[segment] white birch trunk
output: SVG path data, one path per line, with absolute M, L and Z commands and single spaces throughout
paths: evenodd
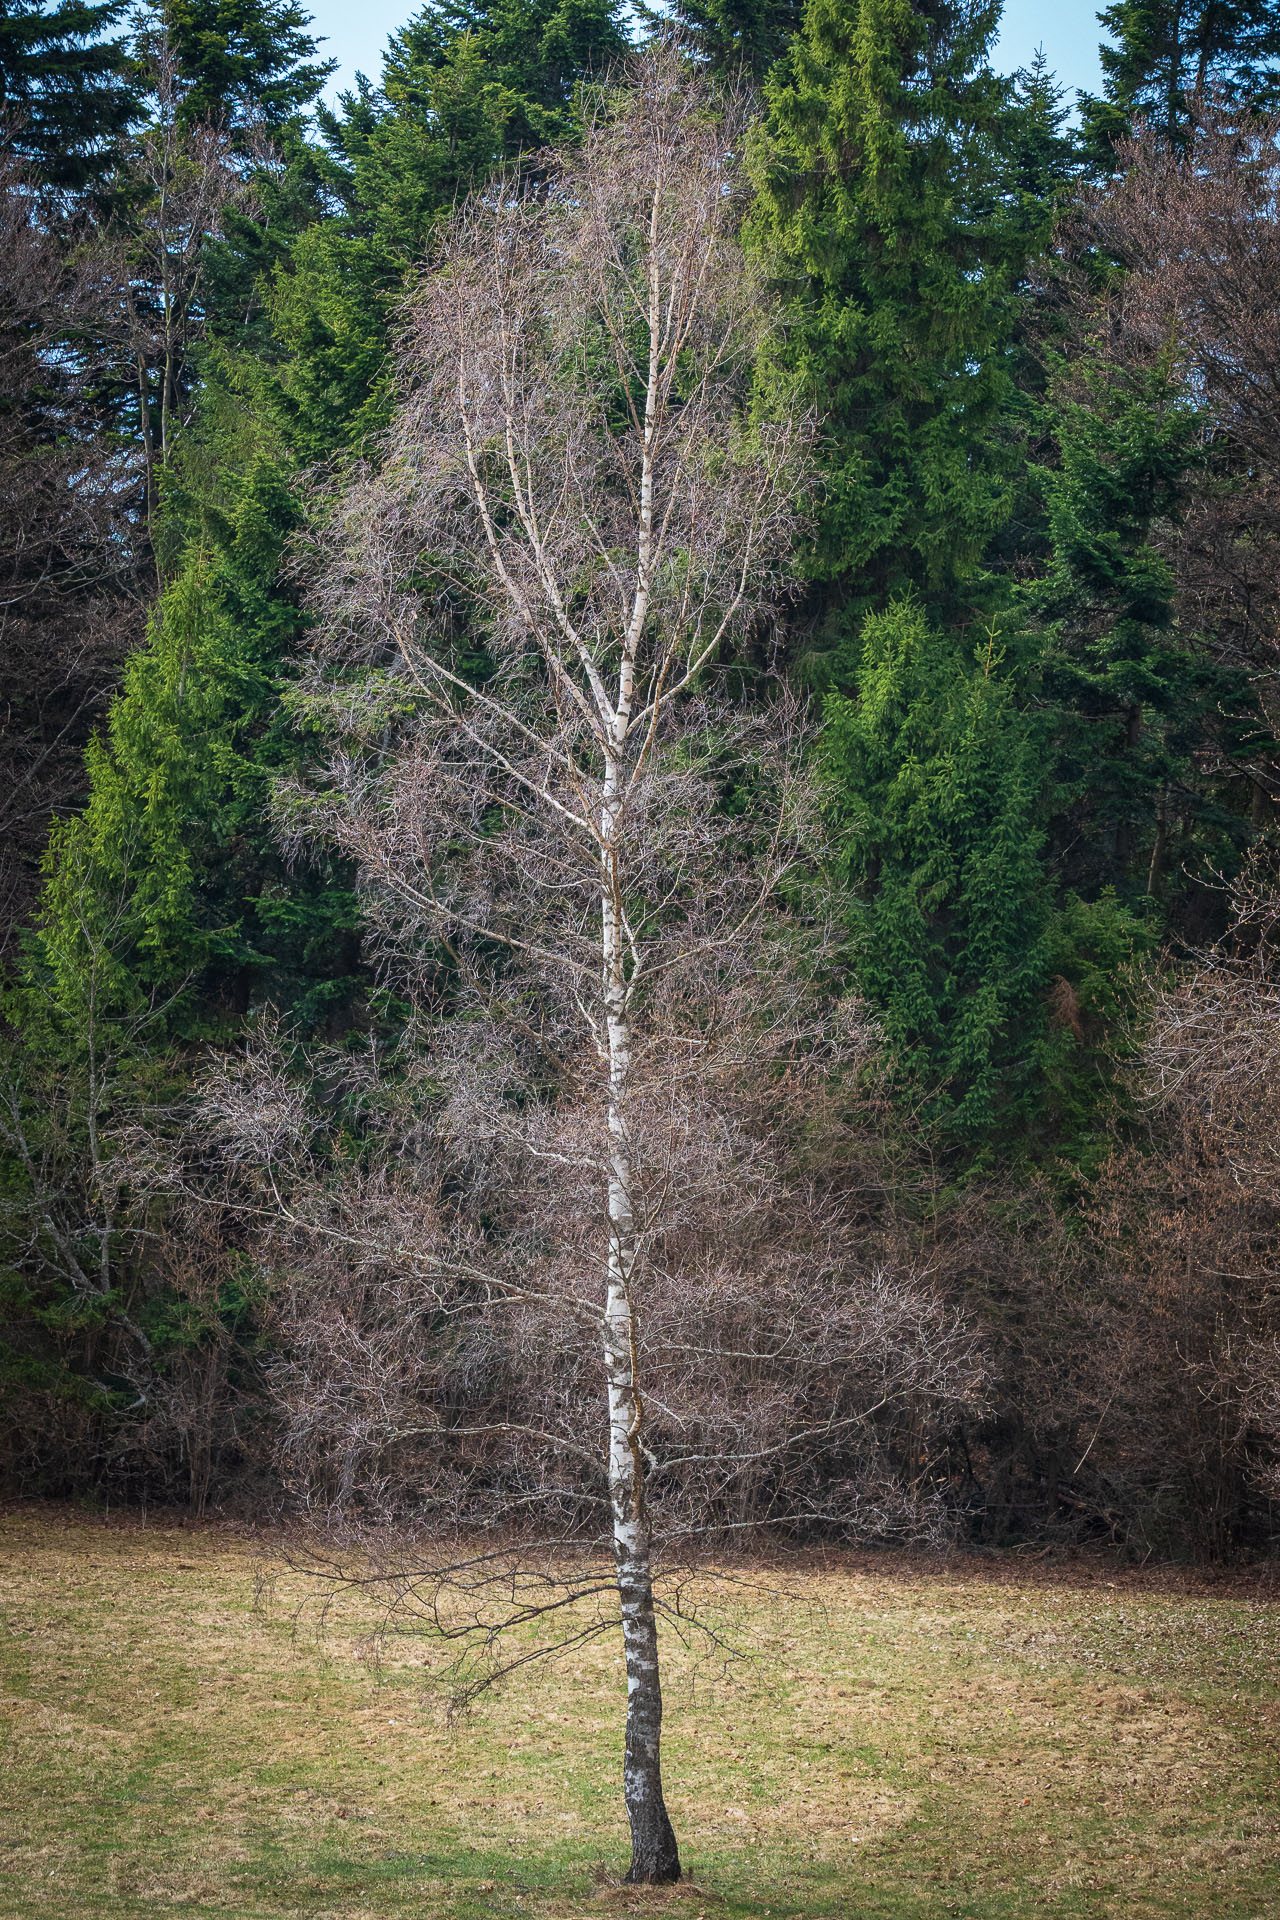
M 741 132 L 670 52 L 641 64 L 630 104 L 602 114 L 566 166 L 567 195 L 513 188 L 468 202 L 447 252 L 448 268 L 427 278 L 400 362 L 412 378 L 383 477 L 356 488 L 341 527 L 329 609 L 342 640 L 367 621 L 394 644 L 459 756 L 440 748 L 449 794 L 469 763 L 486 808 L 500 793 L 529 862 L 532 926 L 490 926 L 488 912 L 437 901 L 431 871 L 438 849 L 449 868 L 461 823 L 432 814 L 402 891 L 412 915 L 446 919 L 560 974 L 605 1075 L 607 1206 L 588 1231 L 605 1256 L 602 1342 L 608 1413 L 608 1487 L 628 1686 L 624 1782 L 635 1883 L 678 1880 L 680 1858 L 663 1797 L 660 1762 L 662 1710 L 636 1315 L 646 1224 L 636 1145 L 634 1063 L 652 1016 L 639 1002 L 647 964 L 657 977 L 726 939 L 701 926 L 703 903 L 688 887 L 681 850 L 667 895 L 663 800 L 649 763 L 668 753 L 681 702 L 720 652 L 764 609 L 791 536 L 800 430 L 770 429 L 753 455 L 736 427 L 751 344 L 770 319 L 737 254 L 734 156 Z M 496 654 L 518 662 L 523 682 L 508 708 L 500 676 L 476 688 L 417 634 L 427 606 L 395 582 L 416 577 L 424 553 L 464 584 L 475 572 Z M 601 888 L 600 986 L 586 983 L 597 961 L 580 949 L 582 895 L 562 890 L 568 868 Z M 349 828 L 384 885 L 394 880 L 408 843 L 385 849 L 356 810 Z M 661 921 L 645 954 L 632 937 L 647 885 Z M 620 868 L 640 833 L 646 881 Z M 471 857 L 515 852 L 484 829 Z M 688 909 L 691 953 L 681 954 L 677 915 Z M 538 869 L 543 833 L 554 870 Z M 741 913 L 745 928 L 769 890 Z M 546 706 L 534 703 L 544 669 Z
M 660 1756 L 662 1702 L 642 1445 L 643 1405 L 636 1378 L 636 1327 L 632 1286 L 637 1250 L 631 1155 L 626 1112 L 631 1066 L 631 1039 L 625 964 L 625 935 L 617 870 L 615 832 L 619 794 L 619 759 L 607 757 L 601 820 L 602 902 L 602 980 L 607 1044 L 609 1153 L 607 1290 L 604 1320 L 604 1356 L 609 1412 L 609 1486 L 628 1691 L 624 1762 L 624 1796 L 632 1839 L 631 1883 L 673 1882 L 680 1878 L 679 1854 L 662 1791 Z

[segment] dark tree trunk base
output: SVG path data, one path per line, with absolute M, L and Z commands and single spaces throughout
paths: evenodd
M 681 1880 L 681 1869 L 676 1838 L 663 1807 L 653 1824 L 654 1831 L 641 1836 L 633 1832 L 633 1854 L 631 1864 L 625 1878 L 626 1884 L 670 1884 Z

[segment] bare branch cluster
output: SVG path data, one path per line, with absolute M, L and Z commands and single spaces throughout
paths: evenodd
M 1198 102 L 1194 131 L 1185 148 L 1173 149 L 1148 130 L 1120 146 L 1116 181 L 1086 198 L 1072 241 L 1123 266 L 1099 300 L 1091 294 L 1092 320 L 1104 349 L 1122 367 L 1164 366 L 1181 377 L 1188 398 L 1201 412 L 1208 436 L 1205 482 L 1169 548 L 1178 578 L 1182 624 L 1227 658 L 1255 673 L 1268 711 L 1274 703 L 1275 648 L 1280 626 L 1280 331 L 1275 291 L 1280 265 L 1280 120 L 1243 115 L 1229 97 L 1209 95 Z M 1259 767 L 1260 787 L 1274 798 L 1280 787 L 1274 767 Z
M 100 435 L 92 378 L 67 342 L 77 329 L 91 326 L 96 314 L 91 278 L 44 221 L 38 197 L 8 150 L 0 126 L 0 660 L 4 690 L 0 710 L 0 953 L 6 953 L 37 887 L 40 855 L 51 814 L 79 796 L 85 740 L 100 712 L 121 654 L 141 615 L 130 594 L 132 553 L 118 463 Z
M 1257 842 L 1236 893 L 1236 924 L 1229 938 L 1176 981 L 1157 984 L 1146 1026 L 1140 1081 L 1153 1113 L 1158 1151 L 1142 1181 L 1136 1266 L 1158 1308 L 1151 1333 L 1164 1327 L 1183 1376 L 1195 1390 L 1177 1410 L 1179 1455 L 1198 1454 L 1204 1485 L 1196 1488 L 1211 1532 L 1215 1510 L 1228 1514 L 1240 1507 L 1240 1488 L 1260 1488 L 1275 1497 L 1280 1453 L 1280 1206 L 1280 983 L 1274 934 L 1277 921 L 1276 850 L 1271 836 Z M 1230 1539 L 1209 1538 L 1211 1551 L 1229 1547 Z
M 203 1151 L 236 1192 L 258 1256 L 275 1270 L 284 1355 L 275 1371 L 291 1472 L 306 1502 L 351 1516 L 401 1511 L 413 1486 L 417 1516 L 537 1531 L 590 1548 L 583 1592 L 600 1598 L 603 1552 L 630 1676 L 625 1777 L 635 1879 L 673 1879 L 680 1870 L 658 1776 L 660 1559 L 719 1533 L 770 1524 L 933 1526 L 926 1446 L 903 1490 L 902 1455 L 981 1391 L 976 1342 L 921 1278 L 862 1256 L 856 1215 L 802 1169 L 807 1118 L 821 1078 L 855 1071 L 871 1037 L 826 987 L 822 913 L 813 906 L 820 818 L 806 768 L 805 714 L 770 675 L 768 637 L 809 472 L 805 419 L 758 427 L 748 413 L 747 367 L 771 311 L 735 240 L 742 117 L 660 52 L 605 101 L 579 152 L 490 186 L 460 214 L 406 315 L 399 352 L 400 404 L 381 459 L 329 500 L 310 561 L 317 644 L 297 708 L 333 742 L 323 771 L 276 796 L 286 841 L 335 845 L 355 863 L 385 978 L 410 1012 L 387 1057 L 311 1059 L 305 1099 L 282 1041 L 224 1066 L 205 1091 Z M 486 1603 L 459 1632 L 488 1647 L 495 1619 Z M 502 1619 L 531 1619 L 518 1581 Z M 437 1564 L 456 1601 L 472 1576 Z
M 433 1516 L 443 1528 L 553 1522 L 556 1539 L 595 1540 L 607 1526 L 606 1427 L 593 1338 L 600 1312 L 593 1202 L 601 1183 L 598 1115 L 570 1096 L 537 1104 L 508 1054 L 501 1084 L 530 1103 L 523 1120 L 491 1097 L 458 1113 L 446 1076 L 425 1053 L 413 1084 L 388 1088 L 358 1073 L 345 1112 L 367 1098 L 368 1160 L 355 1166 L 333 1162 L 331 1111 L 343 1067 L 333 1059 L 321 1071 L 324 1098 L 302 1116 L 288 1059 L 264 1046 L 255 1059 L 211 1084 L 206 1108 L 243 1180 L 256 1166 L 266 1174 L 238 1191 L 241 1223 L 259 1218 L 254 1257 L 270 1266 L 282 1357 L 275 1363 L 285 1473 L 307 1511 L 356 1524 Z M 636 1289 L 637 1363 L 645 1384 L 644 1445 L 655 1530 L 681 1561 L 723 1537 L 762 1527 L 936 1537 L 948 1524 L 925 1468 L 938 1436 L 981 1406 L 984 1366 L 975 1336 L 924 1275 L 870 1253 L 855 1209 L 794 1165 L 807 1111 L 804 1087 L 733 1059 L 720 1088 L 677 1084 L 638 1119 L 644 1274 Z

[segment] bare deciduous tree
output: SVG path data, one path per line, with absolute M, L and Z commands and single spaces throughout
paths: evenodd
M 115 458 L 100 436 L 101 417 L 92 391 L 95 376 L 68 340 L 96 319 L 91 290 L 64 240 L 49 225 L 37 190 L 9 153 L 0 127 L 0 679 L 0 956 L 7 958 L 37 889 L 40 857 L 51 816 L 78 799 L 83 783 L 83 747 L 114 680 L 119 660 L 141 620 L 136 594 L 135 553 Z
M 640 1161 L 671 1060 L 641 1062 L 643 1009 L 701 972 L 730 996 L 750 932 L 779 878 L 780 843 L 744 885 L 720 826 L 700 734 L 723 756 L 718 718 L 694 689 L 763 613 L 789 550 L 799 437 L 792 425 L 749 434 L 742 415 L 743 377 L 762 309 L 734 241 L 736 128 L 665 58 L 645 65 L 623 113 L 603 114 L 548 190 L 503 181 L 467 207 L 412 312 L 402 358 L 409 388 L 382 474 L 346 497 L 321 610 L 331 650 L 375 649 L 396 664 L 351 694 L 415 699 L 422 716 L 411 743 L 371 788 L 362 764 L 325 811 L 335 839 L 375 877 L 396 924 L 442 940 L 484 994 L 482 948 L 497 941 L 554 1004 L 568 995 L 589 1035 L 601 1076 L 579 1143 L 550 1135 L 543 1151 L 601 1178 L 598 1257 L 606 1291 L 600 1323 L 608 1412 L 608 1487 L 628 1684 L 624 1793 L 631 1827 L 633 1881 L 675 1880 L 681 1871 L 660 1774 L 661 1696 L 646 1479 L 645 1398 L 637 1367 L 638 1300 L 652 1228 Z M 465 675 L 451 658 L 446 615 L 465 609 L 493 663 L 489 675 Z M 595 1318 L 591 1296 L 565 1274 L 561 1298 Z M 433 596 L 412 579 L 425 570 L 439 582 Z M 694 1015 L 687 1045 L 708 1048 Z M 777 841 L 790 839 L 785 794 Z
M 1100 300 L 1092 289 L 1083 299 L 1108 353 L 1121 365 L 1148 366 L 1172 359 L 1205 422 L 1209 440 L 1205 472 L 1182 527 L 1167 536 L 1178 579 L 1182 626 L 1222 657 L 1251 671 L 1273 725 L 1276 705 L 1276 643 L 1280 633 L 1280 313 L 1275 294 L 1280 265 L 1280 120 L 1244 113 L 1224 95 L 1207 95 L 1194 101 L 1193 126 L 1185 146 L 1172 146 L 1149 128 L 1117 147 L 1118 178 L 1086 196 L 1074 238 L 1124 266 Z M 1257 821 L 1270 816 L 1280 795 L 1280 770 L 1265 745 L 1252 772 Z
M 573 1618 L 560 1643 L 621 1625 L 628 1685 L 624 1777 L 634 1881 L 675 1880 L 681 1865 L 662 1790 L 655 1500 L 669 1538 L 746 1522 L 913 1504 L 848 1466 L 878 1419 L 910 1402 L 971 1403 L 981 1374 L 970 1338 L 923 1284 L 872 1271 L 848 1280 L 855 1218 L 795 1174 L 814 1082 L 849 1042 L 837 1018 L 819 1029 L 805 918 L 786 911 L 785 882 L 811 854 L 817 819 L 803 769 L 802 717 L 758 664 L 785 572 L 806 455 L 802 420 L 753 429 L 746 406 L 753 343 L 774 318 L 736 244 L 740 121 L 665 54 L 641 62 L 588 129 L 582 149 L 529 182 L 502 180 L 463 209 L 407 317 L 400 353 L 401 401 L 382 464 L 335 499 L 314 562 L 317 651 L 298 711 L 339 738 L 325 776 L 278 796 L 285 837 L 334 843 L 358 864 L 370 934 L 415 1017 L 411 1038 L 388 1063 L 312 1059 L 325 1098 L 359 1115 L 364 1154 L 336 1150 L 269 1036 L 212 1076 L 202 1102 L 204 1142 L 265 1225 L 259 1251 L 293 1284 L 283 1385 L 300 1458 L 318 1433 L 345 1435 L 338 1502 L 424 1433 L 438 1454 L 430 1494 L 438 1511 L 482 1478 L 504 1523 L 531 1507 L 554 1521 L 540 1564 L 497 1548 L 396 1576 L 438 1630 L 485 1651 L 504 1627 Z M 555 1554 L 602 1537 L 590 1515 L 604 1510 L 611 1563 L 566 1573 Z M 736 658 L 759 682 L 753 702 L 736 697 L 725 668 Z M 474 1604 L 462 1619 L 441 1606 L 445 1587 Z

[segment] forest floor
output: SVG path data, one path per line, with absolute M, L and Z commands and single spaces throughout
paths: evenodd
M 19 1508 L 0 1513 L 1 1920 L 126 1920 L 166 1913 L 243 1920 L 757 1920 L 1041 1920 L 1100 1915 L 1120 1920 L 1273 1920 L 1280 1911 L 1280 1583 L 1255 1576 L 1213 1581 L 1174 1571 L 1125 1572 L 1106 1562 L 848 1557 L 754 1568 L 708 1595 L 712 1611 L 742 1652 L 727 1665 L 668 1641 L 666 1768 L 669 1800 L 691 1877 L 669 1893 L 619 1887 L 626 1846 L 618 1793 L 622 1691 L 613 1636 L 551 1666 L 529 1666 L 451 1725 L 429 1683 L 426 1643 L 402 1639 L 372 1659 L 360 1606 L 344 1601 L 322 1621 L 305 1578 L 286 1569 L 262 1584 L 273 1547 L 226 1528 L 115 1521 L 66 1510 Z

